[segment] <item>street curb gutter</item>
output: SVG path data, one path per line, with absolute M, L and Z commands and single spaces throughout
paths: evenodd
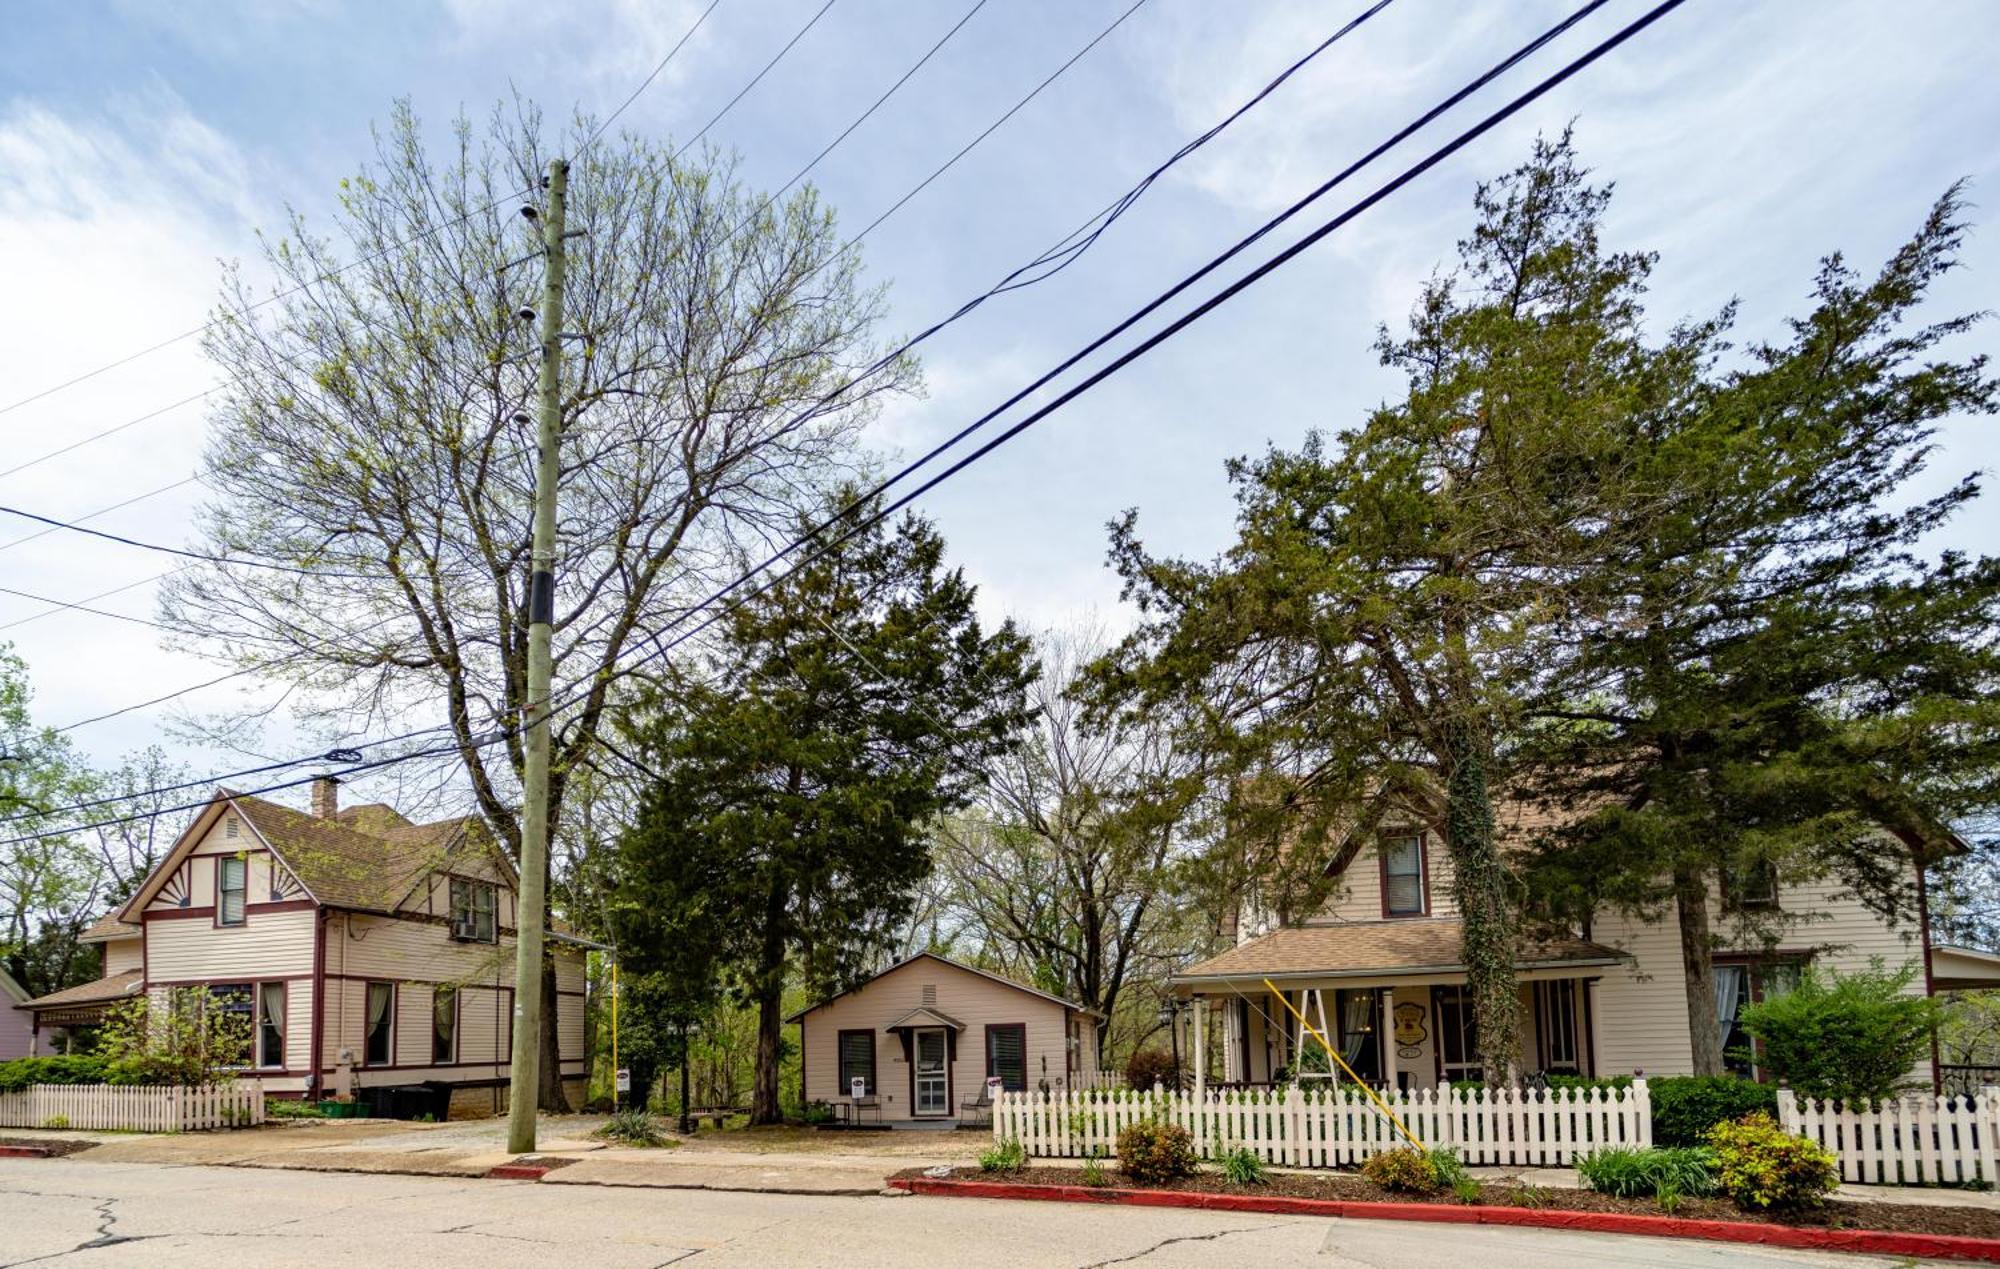
M 915 1177 L 891 1178 L 889 1185 L 917 1194 L 1050 1201 L 1459 1224 L 1518 1226 L 1721 1241 L 1793 1248 L 2000 1263 L 2000 1240 L 1960 1236 L 1859 1230 L 1839 1230 L 1611 1213 L 1313 1199 L 1287 1197 L 1040 1185 Z
M 501 1179 L 539 1181 L 553 1169 L 543 1165 L 514 1163 L 497 1165 L 486 1171 L 483 1175 L 486 1179 Z
M 52 1152 L 47 1147 L 20 1145 L 0 1145 L 0 1158 L 50 1158 Z

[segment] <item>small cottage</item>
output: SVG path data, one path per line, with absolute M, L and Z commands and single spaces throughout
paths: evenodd
M 990 1110 L 989 1081 L 1010 1092 L 1042 1087 L 1054 1091 L 1093 1086 L 1098 1078 L 1095 1013 L 1073 1002 L 926 951 L 901 962 L 857 986 L 788 1018 L 800 1026 L 803 1101 L 829 1103 L 843 1122 L 984 1123 Z

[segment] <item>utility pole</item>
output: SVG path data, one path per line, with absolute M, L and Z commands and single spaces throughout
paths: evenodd
M 539 1094 L 543 959 L 548 858 L 550 738 L 549 718 L 560 409 L 560 381 L 565 261 L 566 160 L 553 159 L 548 168 L 546 205 L 539 218 L 545 257 L 545 274 L 539 316 L 540 359 L 539 363 L 536 484 L 534 493 L 526 692 L 522 714 L 525 731 L 520 888 L 516 918 L 517 935 L 508 1139 L 509 1152 L 519 1154 L 535 1150 Z

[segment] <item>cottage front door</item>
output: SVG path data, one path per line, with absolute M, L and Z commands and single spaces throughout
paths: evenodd
M 943 1028 L 930 1028 L 915 1031 L 915 1114 L 919 1116 L 937 1116 L 949 1113 L 949 1095 L 946 1065 L 947 1057 L 947 1038 Z

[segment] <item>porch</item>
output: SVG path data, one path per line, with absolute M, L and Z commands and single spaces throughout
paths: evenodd
M 1376 1087 L 1409 1091 L 1484 1080 L 1474 1040 L 1473 1012 L 1460 952 L 1461 923 L 1453 918 L 1293 927 L 1247 942 L 1174 978 L 1175 986 L 1192 1001 L 1197 1091 L 1215 1084 L 1253 1088 L 1294 1081 L 1305 1087 L 1346 1081 L 1300 1021 L 1301 1016 L 1329 1040 L 1355 1074 Z M 1518 1070 L 1528 1076 L 1597 1076 L 1594 986 L 1601 973 L 1624 959 L 1617 950 L 1581 940 L 1552 940 L 1526 945 L 1516 966 L 1522 1023 Z M 1221 1071 L 1208 1070 L 1211 1028 L 1220 1028 Z

